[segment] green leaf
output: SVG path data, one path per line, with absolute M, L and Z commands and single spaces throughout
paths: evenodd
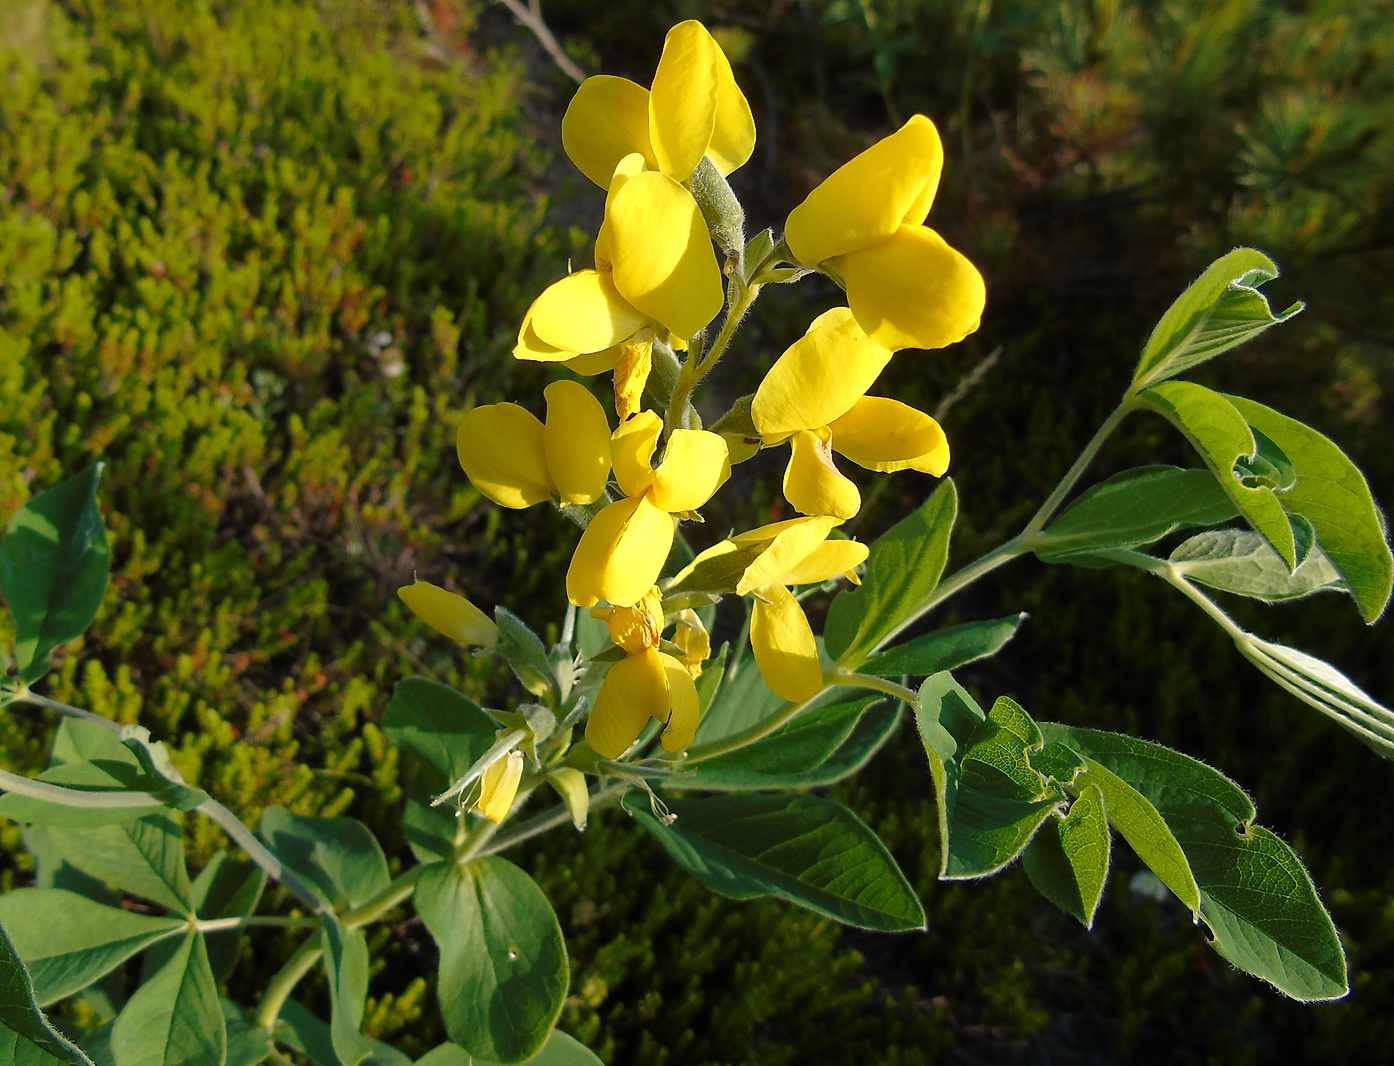
M 208 793 L 187 785 L 173 764 L 164 742 L 151 742 L 149 730 L 139 726 L 126 726 L 121 732 L 121 743 L 135 756 L 149 785 L 144 790 L 162 800 L 166 805 L 181 811 L 192 810 L 209 799 Z
M 15 655 L 22 682 L 31 683 L 47 672 L 52 649 L 83 634 L 101 606 L 109 571 L 109 551 L 95 492 L 103 469 L 100 463 L 29 500 L 11 520 L 0 548 L 0 587 L 15 620 Z
M 1075 781 L 1078 788 L 1096 787 L 1103 793 L 1109 821 L 1159 879 L 1194 915 L 1198 914 L 1201 902 L 1200 890 L 1186 853 L 1169 824 L 1149 798 L 1102 764 L 1086 757 L 1086 772 Z
M 266 881 L 265 871 L 250 861 L 234 859 L 225 851 L 215 854 L 191 885 L 191 897 L 196 913 L 200 919 L 215 919 L 250 916 L 255 911 Z M 220 983 L 225 980 L 236 964 L 244 934 L 240 929 L 206 934 L 206 947 L 215 977 Z
M 1079 728 L 1042 724 L 1044 735 L 1066 744 L 1126 782 L 1154 806 L 1182 848 L 1200 891 L 1200 917 L 1210 928 L 1215 949 L 1240 968 L 1299 1000 L 1337 999 L 1347 991 L 1345 958 L 1335 929 L 1298 857 L 1270 832 L 1251 823 L 1256 813 L 1247 795 L 1219 772 L 1180 753 L 1135 738 Z M 1116 826 L 1114 797 L 1105 786 L 1110 821 Z
M 415 892 L 416 909 L 442 952 L 437 991 L 448 1036 L 475 1056 L 502 1063 L 517 1063 L 535 1055 L 544 1044 L 560 1012 L 569 983 L 569 966 L 559 923 L 544 893 L 526 873 L 506 860 L 491 855 L 461 868 L 452 863 L 433 864 L 422 874 Z
M 714 742 L 739 733 L 759 723 L 784 706 L 786 701 L 772 692 L 765 683 L 752 655 L 746 653 L 729 666 L 715 697 L 700 721 L 696 736 L 696 746 Z
M 1276 602 L 1301 598 L 1325 590 L 1343 589 L 1343 578 L 1320 548 L 1315 548 L 1295 571 L 1291 572 L 1264 538 L 1249 530 L 1212 530 L 1200 533 L 1184 542 L 1173 551 L 1169 560 L 1176 570 L 1191 580 L 1214 588 L 1267 602 Z
M 1236 473 L 1242 461 L 1252 460 L 1258 455 L 1259 445 L 1247 421 L 1225 395 L 1193 383 L 1176 381 L 1156 386 L 1138 394 L 1143 404 L 1167 418 L 1185 435 L 1205 461 L 1219 484 L 1251 527 L 1267 539 L 1291 571 L 1297 568 L 1296 542 L 1292 526 L 1282 502 L 1272 488 L 1261 485 L 1246 485 Z
M 849 702 L 813 708 L 759 742 L 722 755 L 684 766 L 692 773 L 677 775 L 664 781 L 665 788 L 723 791 L 820 787 L 838 781 L 864 766 L 895 729 L 900 717 L 900 704 L 876 695 Z
M 177 918 L 155 917 L 101 904 L 62 889 L 24 888 L 0 895 L 0 924 L 8 931 L 15 949 L 27 965 L 40 1006 L 48 1004 L 78 992 L 138 952 L 178 931 L 186 924 Z
M 77 828 L 54 829 L 53 836 L 67 862 L 92 876 L 185 915 L 192 915 L 190 885 L 185 868 L 182 833 L 178 823 L 170 814 L 160 813 L 145 816 L 133 821 L 87 829 Z
M 1394 712 L 1379 703 L 1342 673 L 1324 661 L 1297 649 L 1265 641 L 1251 634 L 1247 634 L 1235 644 L 1240 652 L 1280 686 L 1333 719 L 1387 758 L 1394 757 Z
M 1201 915 L 1214 937 L 1212 946 L 1237 967 L 1266 981 L 1293 998 L 1308 1002 L 1343 998 L 1349 991 L 1346 962 L 1337 932 L 1298 856 L 1269 830 L 1256 825 L 1239 834 L 1232 825 L 1209 819 L 1184 827 L 1182 840 L 1203 888 Z
M 408 679 L 398 682 L 383 718 L 383 730 L 391 743 L 412 755 L 404 826 L 409 844 L 420 862 L 451 858 L 457 819 L 454 809 L 430 807 L 430 801 L 459 779 L 494 744 L 499 724 L 476 704 L 448 686 L 422 679 Z
M 336 909 L 356 907 L 384 891 L 391 881 L 385 857 L 373 832 L 360 822 L 346 817 L 311 817 L 294 815 L 284 807 L 274 806 L 263 811 L 258 833 L 276 857 L 310 886 L 328 903 Z
M 813 795 L 743 794 L 668 801 L 676 821 L 666 827 L 645 810 L 631 812 L 658 840 L 671 857 L 712 891 L 739 899 L 773 895 L 853 927 L 886 931 L 924 929 L 926 917 L 914 891 L 881 840 L 852 812 L 834 801 Z
M 1111 851 L 1111 840 L 1103 791 L 1094 784 L 1084 788 L 1071 805 L 1067 817 L 1051 819 L 1033 839 L 1023 856 L 1024 869 L 1032 883 L 1043 895 L 1080 921 L 1087 928 L 1091 928 L 1106 883 Z
M 941 837 L 941 879 L 977 878 L 996 872 L 1018 857 L 1047 818 L 1066 801 L 1063 789 L 1031 766 L 1031 753 L 1042 748 L 1039 731 L 1021 708 L 1007 699 L 997 701 L 991 715 L 984 714 L 973 699 L 946 671 L 927 679 L 921 689 L 916 719 L 935 785 Z
M 1216 261 L 1171 305 L 1149 337 L 1134 375 L 1134 392 L 1175 376 L 1242 343 L 1299 312 L 1303 306 L 1299 301 L 1277 316 L 1273 314 L 1266 298 L 1258 290 L 1258 286 L 1278 276 L 1278 268 L 1268 257 L 1252 248 L 1237 248 Z
M 504 607 L 495 607 L 495 619 L 498 629 L 498 643 L 495 649 L 503 655 L 515 674 L 529 692 L 538 697 L 559 700 L 556 678 L 543 641 L 520 619 Z
M 438 1046 L 416 1061 L 416 1066 L 472 1066 L 481 1061 L 472 1058 L 465 1050 L 455 1043 L 447 1043 Z
M 1321 547 L 1341 574 L 1366 623 L 1373 623 L 1382 613 L 1394 588 L 1394 561 L 1385 524 L 1363 475 L 1335 443 L 1306 425 L 1241 396 L 1227 397 L 1256 433 L 1271 437 L 1289 458 L 1297 476 L 1295 484 L 1280 497 L 1286 509 L 1310 521 Z
M 1229 520 L 1237 514 L 1234 504 L 1208 471 L 1162 466 L 1151 466 L 1125 471 L 1086 491 L 1048 525 L 1042 534 L 1049 541 L 1035 550 L 1038 557 L 1047 562 L 1067 562 L 1073 553 L 1113 548 L 1132 548 L 1149 544 L 1180 528 L 1214 525 Z
M 938 585 L 948 558 L 949 543 L 957 510 L 956 490 L 952 479 L 944 479 L 925 504 L 890 529 L 872 545 L 862 586 L 837 595 L 830 604 L 824 634 L 829 656 L 854 668 L 917 611 Z
M 275 1038 L 277 1042 L 306 1057 L 316 1066 L 342 1066 L 334 1047 L 331 1027 L 296 1001 L 289 1000 L 283 1006 L 275 1031 Z M 362 1061 L 361 1066 L 411 1066 L 410 1059 L 404 1054 L 377 1040 L 364 1038 L 370 1055 Z
M 227 1031 L 227 1066 L 257 1066 L 268 1058 L 274 1049 L 274 1045 L 271 1034 L 261 1026 L 249 1020 L 241 1007 L 224 998 L 221 1002 Z
M 54 1029 L 39 1009 L 24 965 L 8 938 L 4 929 L 0 927 L 0 1061 L 13 1066 L 92 1066 L 91 1060 Z
M 921 677 L 956 668 L 995 654 L 1013 637 L 1027 615 L 1023 612 L 1002 618 L 965 623 L 934 631 L 890 648 L 866 661 L 858 668 L 860 672 L 878 677 L 916 676 Z
M 372 1053 L 372 1048 L 360 1031 L 365 1005 L 369 974 L 369 957 L 365 934 L 361 929 L 345 930 L 335 919 L 324 917 L 321 929 L 324 967 L 329 987 L 331 1010 L 331 1040 L 334 1051 L 342 1066 L 357 1066 Z
M 584 1045 L 561 1030 L 553 1030 L 541 1051 L 527 1062 L 527 1066 L 603 1066 L 601 1060 Z M 446 1048 L 453 1048 L 457 1045 L 444 1045 L 417 1062 L 417 1066 L 470 1066 L 471 1060 L 467 1059 L 462 1062 L 448 1057 L 435 1061 L 430 1057 Z M 475 1056 L 472 1060 L 473 1066 L 496 1066 Z
M 226 1024 L 202 937 L 196 933 L 186 935 L 169 961 L 131 997 L 113 1025 L 110 1047 L 119 1066 L 223 1066 L 227 1049 Z

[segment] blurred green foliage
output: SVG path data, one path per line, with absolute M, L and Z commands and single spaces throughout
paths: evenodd
M 545 625 L 560 609 L 558 581 L 573 534 L 557 515 L 512 516 L 481 505 L 453 461 L 452 418 L 475 401 L 534 398 L 542 382 L 506 357 L 520 312 L 587 242 L 556 220 L 594 209 L 595 191 L 547 169 L 568 87 L 499 10 L 468 0 L 421 5 L 260 0 L 14 0 L 0 24 L 0 521 L 27 496 L 100 457 L 109 463 L 102 497 L 113 538 L 113 583 L 93 633 L 64 657 L 47 693 L 150 728 L 173 743 L 181 769 L 238 811 L 281 802 L 301 814 L 353 811 L 401 855 L 396 764 L 376 725 L 397 678 L 424 673 L 496 701 L 509 682 L 484 661 L 459 658 L 403 615 L 393 593 L 414 572 Z M 822 175 L 917 110 L 935 117 L 947 141 L 946 179 L 930 221 L 984 268 L 991 299 L 983 331 L 950 352 L 900 356 L 886 389 L 929 408 L 993 350 L 1000 360 L 946 417 L 965 509 L 955 560 L 1000 542 L 1036 505 L 1121 390 L 1151 322 L 1212 255 L 1251 242 L 1284 266 L 1274 303 L 1308 300 L 1306 315 L 1206 370 L 1208 381 L 1255 396 L 1328 431 L 1366 467 L 1378 496 L 1394 498 L 1387 409 L 1393 381 L 1394 27 L 1378 8 L 1345 0 L 1039 4 L 1021 0 L 782 0 L 759 6 L 723 0 L 548 0 L 543 14 L 587 67 L 648 81 L 669 24 L 699 16 L 721 37 L 756 108 L 762 143 L 735 181 L 754 222 L 774 225 Z M 615 1064 L 856 1061 L 1229 1062 L 1390 1056 L 1394 878 L 1385 865 L 1394 827 L 1355 812 L 1383 808 L 1389 768 L 1255 677 L 1180 604 L 1138 575 L 1019 568 L 976 588 L 946 622 L 1030 609 L 1035 619 L 1000 659 L 963 672 L 987 697 L 1010 692 L 1037 717 L 1136 731 L 1217 764 L 1256 794 L 1262 815 L 1306 856 L 1349 942 L 1356 995 L 1345 1004 L 1301 1008 L 1226 970 L 1177 911 L 1128 888 L 1134 868 L 1121 861 L 1092 935 L 1049 909 L 1016 871 L 988 884 L 935 884 L 934 810 L 915 744 L 885 752 L 846 798 L 884 835 L 928 903 L 927 936 L 853 935 L 791 908 L 716 900 L 683 877 L 617 813 L 530 845 L 521 857 L 555 900 L 575 963 L 563 1025 Z M 369 1031 L 419 1053 L 439 1035 L 421 978 L 433 964 L 424 930 L 410 923 L 376 931 Z M 1331 658 L 1387 702 L 1387 639 L 1334 600 L 1301 611 L 1236 612 L 1257 630 Z M 808 320 L 808 289 L 772 293 L 742 343 L 751 380 Z M 1159 420 L 1138 422 L 1105 456 L 1103 468 L 1185 455 Z M 0 721 L 7 764 L 30 772 L 43 764 L 49 719 L 21 713 Z M 257 933 L 232 990 L 249 1003 L 287 948 L 273 933 Z M 859 523 L 864 538 L 927 493 L 925 481 L 898 475 Z M 27 873 L 13 827 L 3 830 L 9 885 Z M 219 835 L 195 824 L 194 856 L 210 854 Z

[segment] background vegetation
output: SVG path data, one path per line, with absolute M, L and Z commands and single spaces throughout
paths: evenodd
M 542 381 L 507 356 L 518 317 L 538 288 L 587 256 L 597 197 L 558 154 L 556 124 L 570 85 L 502 11 L 474 0 L 316 4 L 303 0 L 18 0 L 0 24 L 0 521 L 28 495 L 101 458 L 114 579 L 93 636 L 64 659 L 49 694 L 149 728 L 176 747 L 182 770 L 236 810 L 283 802 L 299 813 L 353 812 L 400 852 L 396 766 L 376 727 L 396 679 L 427 674 L 494 701 L 509 682 L 485 661 L 463 660 L 402 615 L 393 591 L 414 572 L 544 625 L 560 613 L 559 578 L 572 534 L 555 515 L 517 521 L 480 502 L 453 462 L 452 420 L 471 403 L 530 397 Z M 1306 298 L 1309 312 L 1202 373 L 1323 428 L 1363 463 L 1379 498 L 1394 499 L 1389 404 L 1394 381 L 1394 24 L 1354 0 L 1035 4 L 1027 0 L 804 0 L 772 3 L 551 0 L 547 20 L 582 67 L 649 79 L 668 25 L 695 16 L 719 32 L 756 109 L 762 142 L 736 184 L 755 223 L 775 225 L 823 174 L 918 110 L 936 118 L 950 155 L 932 223 L 978 262 L 990 282 L 985 328 L 956 350 L 898 358 L 892 391 L 931 409 L 990 354 L 996 358 L 946 416 L 964 508 L 957 558 L 970 558 L 1020 525 L 1117 397 L 1152 321 L 1212 256 L 1242 242 L 1264 248 L 1285 268 L 1274 303 Z M 771 902 L 738 904 L 708 896 L 611 811 L 582 836 L 545 839 L 521 857 L 555 899 L 575 962 L 564 1026 L 613 1063 L 1262 1061 L 1393 1055 L 1394 879 L 1386 765 L 1249 672 L 1186 605 L 1138 575 L 1016 566 L 993 576 L 944 622 L 1030 610 L 1035 618 L 1000 658 L 962 677 L 986 698 L 1011 693 L 1037 717 L 1135 731 L 1218 765 L 1254 793 L 1263 818 L 1304 854 L 1348 941 L 1355 994 L 1342 1004 L 1300 1008 L 1223 967 L 1176 907 L 1129 888 L 1135 869 L 1119 862 L 1093 934 L 1043 904 L 1018 871 L 986 884 L 936 885 L 934 813 L 922 757 L 906 736 L 844 796 L 883 833 L 928 902 L 927 936 L 855 935 Z M 1335 598 L 1305 610 L 1236 611 L 1262 633 L 1329 657 L 1387 703 L 1389 637 Z M 406 921 L 377 942 L 368 1029 L 411 1052 L 435 1043 L 422 929 Z M 751 383 L 830 291 L 775 293 L 740 348 Z M 1107 451 L 1100 473 L 1157 457 L 1190 461 L 1161 421 L 1139 421 Z M 37 714 L 0 721 L 3 758 L 23 772 L 43 766 L 51 721 Z M 234 981 L 247 1001 L 287 950 L 274 933 L 258 932 Z M 930 487 L 900 474 L 858 521 L 869 538 Z M 3 829 L 6 886 L 31 870 L 14 826 Z M 190 825 L 195 860 L 217 844 L 210 826 Z M 717 522 L 764 518 L 771 496 Z

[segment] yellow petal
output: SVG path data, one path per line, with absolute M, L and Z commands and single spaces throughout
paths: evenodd
M 933 123 L 923 115 L 915 115 L 899 130 L 850 160 L 826 179 L 788 216 L 784 237 L 799 263 L 812 268 L 831 258 L 868 248 L 890 237 L 902 223 L 922 224 L 937 189 L 943 161 L 942 145 Z
M 852 518 L 860 508 L 860 495 L 856 485 L 839 473 L 834 465 L 828 444 L 813 432 L 804 430 L 791 437 L 791 456 L 783 479 L 783 489 L 786 500 L 798 511 L 807 515 L 829 515 L 842 519 Z
M 417 580 L 411 585 L 399 588 L 398 596 L 418 618 L 440 633 L 464 645 L 493 646 L 497 641 L 497 628 L 493 620 L 466 598 L 431 583 Z
M 593 353 L 579 354 L 561 364 L 573 373 L 583 376 L 589 376 L 610 371 L 616 367 L 623 348 L 622 344 Z
M 673 26 L 667 34 L 648 100 L 648 130 L 659 170 L 680 182 L 688 179 L 707 150 L 716 120 L 718 99 L 720 48 L 703 25 L 694 19 Z
M 520 752 L 512 751 L 492 764 L 484 773 L 481 780 L 481 796 L 476 806 L 480 813 L 496 823 L 502 822 L 510 812 L 522 775 L 524 758 Z
M 577 353 L 557 348 L 538 337 L 532 325 L 532 307 L 524 318 L 519 330 L 518 338 L 512 353 L 515 358 L 523 360 L 553 362 L 567 362 L 577 358 Z
M 582 534 L 567 574 L 568 601 L 578 606 L 589 608 L 602 598 L 618 606 L 632 606 L 655 584 L 671 548 L 674 536 L 674 520 L 670 514 L 654 506 L 644 495 L 611 503 L 593 518 Z
M 684 340 L 694 335 L 715 317 L 724 304 L 723 278 L 703 218 L 689 191 L 664 174 L 648 172 L 629 177 L 612 199 L 606 215 L 610 228 L 614 286 L 623 299 L 644 315 L 666 327 L 671 333 Z M 539 335 L 551 343 L 560 343 L 538 326 Z
M 668 683 L 664 666 L 657 651 L 649 649 L 636 655 L 629 655 L 611 667 L 602 684 L 586 726 L 586 741 L 598 754 L 607 759 L 618 759 L 637 739 L 650 717 L 666 718 L 668 710 Z
M 946 243 L 937 233 L 922 226 L 904 225 L 891 238 L 873 247 L 831 262 L 845 282 L 848 302 L 860 326 L 877 342 L 891 349 L 913 348 L 937 349 L 957 342 L 978 328 L 985 303 L 985 286 L 981 275 L 969 260 Z
M 615 367 L 614 391 L 617 416 L 621 424 L 642 409 L 642 398 L 652 367 L 653 331 L 645 329 L 620 347 L 622 354 Z
M 593 503 L 604 494 L 610 470 L 610 428 L 604 408 L 586 387 L 575 381 L 561 380 L 549 384 L 544 390 L 547 406 L 547 417 L 542 434 L 549 473 L 563 504 L 576 505 Z
M 820 317 L 807 333 L 784 352 L 766 375 L 752 400 L 751 415 L 757 430 L 767 443 L 777 442 L 793 432 L 824 426 L 850 409 L 872 384 L 893 355 L 890 350 L 870 339 L 849 312 L 833 317 Z
M 784 521 L 761 529 L 775 531 L 766 550 L 747 568 L 736 588 L 737 594 L 744 595 L 767 584 L 787 584 L 786 575 L 796 569 L 800 563 L 824 541 L 829 531 L 840 523 L 839 519 L 824 514 Z M 761 530 L 754 530 L 733 539 L 737 544 L 756 535 Z
M 654 473 L 652 499 L 657 506 L 671 513 L 693 510 L 705 504 L 731 474 L 726 441 L 721 435 L 710 431 L 677 429 L 672 432 L 667 445 L 663 461 Z
M 692 675 L 680 660 L 666 654 L 658 653 L 664 669 L 668 690 L 667 697 L 669 703 L 665 727 L 660 737 L 661 746 L 666 752 L 679 752 L 691 746 L 700 718 L 700 700 Z
M 608 188 L 616 165 L 625 155 L 640 152 L 656 170 L 657 163 L 649 143 L 648 90 L 628 79 L 601 75 L 586 79 L 577 90 L 562 120 L 562 143 L 567 155 L 584 175 L 602 188 Z
M 711 648 L 710 635 L 695 610 L 686 609 L 676 614 L 673 641 L 682 651 L 682 655 L 678 659 L 693 679 L 701 674 L 701 664 L 711 657 Z
M 629 177 L 644 172 L 649 168 L 641 154 L 631 153 L 620 160 L 616 165 L 611 178 L 605 201 L 605 210 L 594 247 L 594 257 L 597 270 L 603 273 L 611 273 L 613 269 L 614 251 L 614 239 L 610 220 L 613 201 Z
M 528 313 L 533 334 L 543 344 L 569 353 L 591 353 L 607 349 L 632 335 L 648 323 L 647 318 L 620 295 L 610 275 L 594 270 L 581 270 L 552 284 L 539 296 Z
M 756 131 L 752 113 L 748 101 L 736 83 L 729 61 L 723 52 L 717 48 L 717 106 L 714 126 L 706 154 L 721 174 L 728 175 L 746 163 L 752 154 L 756 138 Z
M 814 696 L 822 686 L 822 671 L 813 634 L 802 608 L 785 587 L 776 584 L 763 587 L 755 601 L 751 621 L 750 639 L 757 665 L 767 685 L 776 695 L 791 702 L 800 702 Z
M 870 551 L 866 544 L 854 540 L 838 539 L 824 541 L 796 565 L 785 572 L 782 577 L 782 583 L 790 586 L 819 583 L 840 575 L 844 575 L 866 560 Z
M 612 459 L 617 483 L 626 496 L 636 497 L 645 493 L 653 483 L 655 474 L 651 464 L 662 427 L 662 419 L 653 411 L 643 411 L 620 423 L 612 435 L 611 444 Z
M 655 586 L 633 606 L 621 607 L 594 608 L 590 611 L 591 617 L 605 620 L 611 641 L 628 654 L 638 654 L 646 649 L 658 647 L 664 623 L 664 618 L 661 607 L 661 591 Z
M 947 470 L 949 455 L 948 441 L 940 425 L 930 416 L 896 400 L 882 397 L 863 397 L 849 412 L 830 424 L 831 445 L 836 452 L 866 468 L 886 472 L 904 469 L 914 469 L 940 476 Z
M 456 438 L 458 459 L 469 479 L 482 494 L 502 507 L 523 508 L 550 499 L 554 489 L 548 469 L 543 440 L 543 425 L 535 416 L 517 404 L 501 403 L 476 407 L 465 414 L 459 425 Z

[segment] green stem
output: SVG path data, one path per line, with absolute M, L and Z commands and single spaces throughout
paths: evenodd
M 417 865 L 399 876 L 385 889 L 359 906 L 348 911 L 339 920 L 345 929 L 355 929 L 372 923 L 399 905 L 411 896 L 414 891 L 416 882 L 427 867 L 423 865 Z
M 825 687 L 840 686 L 861 688 L 883 693 L 903 701 L 915 708 L 918 702 L 918 694 L 913 690 L 883 678 L 851 671 L 835 666 L 824 676 Z
M 1130 396 L 1118 405 L 1099 428 L 1071 467 L 1025 527 L 1021 536 L 1030 536 L 1042 530 L 1098 453 L 1104 443 L 1124 417 L 1139 405 Z
M 255 1021 L 256 1025 L 269 1033 L 274 1031 L 280 1012 L 299 981 L 305 977 L 319 960 L 322 954 L 318 936 L 307 937 L 272 979 L 258 1008 Z
M 55 711 L 65 716 L 92 722 L 119 733 L 123 728 L 121 724 L 89 711 L 41 696 L 33 692 L 26 685 L 12 692 L 11 701 L 26 703 Z
M 317 914 L 332 915 L 332 908 L 320 898 L 294 874 L 285 867 L 228 808 L 210 798 L 197 806 L 194 810 L 221 826 L 231 839 L 246 852 L 249 858 Z
M 706 744 L 696 746 L 690 750 L 684 765 L 690 765 L 743 748 L 776 731 L 812 705 L 826 693 L 831 686 L 825 684 L 817 693 L 808 699 L 797 703 L 789 703 L 769 717 L 740 732 Z
M 683 413 L 689 402 L 693 391 L 703 378 L 714 366 L 729 345 L 736 329 L 758 295 L 759 287 L 737 283 L 735 293 L 717 336 L 700 359 L 688 359 L 683 364 L 669 402 L 665 422 L 665 435 L 683 426 Z
M 318 927 L 319 923 L 316 919 L 275 916 L 244 916 L 215 919 L 193 919 L 192 927 L 204 934 L 255 927 L 308 928 Z
M 153 795 L 136 791 L 92 791 L 61 786 L 24 777 L 0 769 L 0 791 L 8 791 L 64 806 L 94 809 L 139 808 L 148 805 L 152 811 L 164 807 L 164 803 Z

